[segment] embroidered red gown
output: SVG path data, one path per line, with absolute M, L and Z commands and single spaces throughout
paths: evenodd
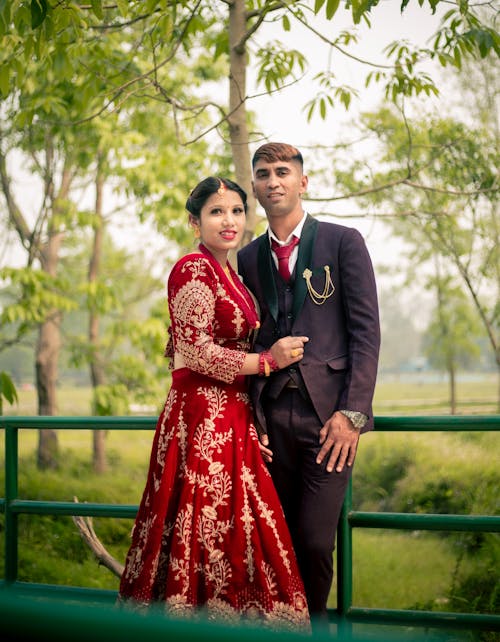
M 282 509 L 270 476 L 261 456 L 244 377 L 237 375 L 250 348 L 250 335 L 259 324 L 253 302 L 234 271 L 230 269 L 231 279 L 205 248 L 200 246 L 201 253 L 188 254 L 174 266 L 168 281 L 168 294 L 171 325 L 171 347 L 176 355 L 176 367 L 172 374 L 172 385 L 156 428 L 147 481 L 136 520 L 120 586 L 120 601 L 143 605 L 161 602 L 172 615 L 194 615 L 197 611 L 223 621 L 238 621 L 243 617 L 277 626 L 310 627 L 304 591 Z

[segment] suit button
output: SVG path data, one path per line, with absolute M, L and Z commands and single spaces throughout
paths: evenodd
M 292 317 L 292 313 L 288 313 L 287 316 L 288 319 L 291 319 Z

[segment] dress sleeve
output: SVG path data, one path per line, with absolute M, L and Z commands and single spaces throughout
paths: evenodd
M 186 367 L 201 374 L 229 383 L 233 382 L 242 367 L 246 354 L 243 350 L 226 348 L 218 344 L 214 339 L 215 314 L 217 293 L 220 287 L 220 283 L 210 262 L 202 256 L 179 261 L 174 267 L 169 277 L 168 292 L 173 345 L 174 350 L 182 356 Z

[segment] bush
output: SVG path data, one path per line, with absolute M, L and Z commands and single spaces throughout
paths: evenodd
M 353 475 L 353 510 L 373 510 L 378 511 L 391 510 L 392 497 L 399 481 L 405 478 L 407 472 L 413 461 L 411 454 L 406 452 L 407 446 L 399 440 L 392 444 L 385 435 L 374 435 L 372 440 L 369 435 L 362 437 L 360 449 Z
M 472 505 L 473 499 L 471 495 L 470 487 L 468 483 L 459 482 L 455 479 L 444 477 L 437 480 L 424 481 L 420 484 L 420 488 L 414 488 L 400 494 L 396 508 L 397 512 L 433 513 L 434 514 L 468 514 Z

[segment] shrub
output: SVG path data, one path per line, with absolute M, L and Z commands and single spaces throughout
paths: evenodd
M 373 440 L 367 435 L 363 439 L 353 477 L 353 509 L 358 510 L 391 510 L 392 497 L 399 481 L 405 477 L 409 468 L 413 461 L 410 453 L 406 452 L 406 445 L 400 439 L 391 444 L 385 435 L 375 435 Z

